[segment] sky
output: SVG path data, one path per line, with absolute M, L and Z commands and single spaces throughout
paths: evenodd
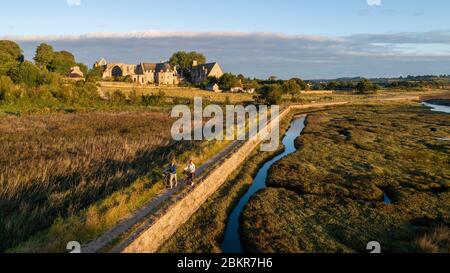
M 444 0 L 274 0 L 257 0 L 197 1 L 175 0 L 166 1 L 140 0 L 114 1 L 100 0 L 45 0 L 35 1 L 15 0 L 2 3 L 0 22 L 0 39 L 11 39 L 21 44 L 27 59 L 32 59 L 36 46 L 42 42 L 50 43 L 58 50 L 64 49 L 73 52 L 78 60 L 90 65 L 96 60 L 103 57 L 112 62 L 117 61 L 129 63 L 166 61 L 175 50 L 195 50 L 204 53 L 210 61 L 218 61 L 226 71 L 262 78 L 274 75 L 282 78 L 299 77 L 307 79 L 330 78 L 354 76 L 375 77 L 428 74 L 450 74 L 450 1 Z

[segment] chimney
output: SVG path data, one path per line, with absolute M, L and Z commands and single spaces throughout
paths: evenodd
M 197 60 L 194 60 L 192 64 L 193 67 L 198 65 L 198 64 Z

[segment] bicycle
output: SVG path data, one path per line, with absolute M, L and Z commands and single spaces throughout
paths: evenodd
M 186 176 L 186 184 L 192 186 L 194 186 L 195 185 L 194 180 L 194 173 L 191 173 L 187 171 L 184 171 L 184 175 Z

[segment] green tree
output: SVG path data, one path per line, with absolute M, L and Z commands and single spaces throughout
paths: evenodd
M 103 73 L 105 69 L 103 68 L 105 67 L 97 66 L 99 67 L 95 67 L 89 70 L 87 74 L 85 74 L 86 76 L 86 80 L 92 82 L 96 82 L 101 80 L 102 78 Z
M 26 85 L 31 87 L 35 87 L 41 84 L 42 77 L 42 71 L 34 64 L 28 61 L 26 61 L 22 63 L 17 67 L 13 68 L 9 73 L 10 78 L 17 84 L 26 84 Z
M 204 64 L 206 61 L 206 57 L 201 53 L 196 52 L 194 51 L 188 52 L 182 51 L 178 51 L 172 55 L 169 61 L 172 66 L 177 66 L 181 72 L 186 73 L 188 73 L 191 68 L 194 61 L 197 61 L 198 64 Z
M 50 71 L 60 73 L 58 74 L 66 75 L 70 73 L 71 66 L 72 67 L 76 65 L 75 58 L 73 54 L 67 51 L 61 51 L 59 52 L 55 52 L 53 58 L 48 67 Z
M 255 89 L 255 90 L 259 88 L 259 85 L 257 81 L 255 80 L 246 80 L 243 84 L 244 89 L 248 90 L 251 89 Z
M 0 75 L 7 75 L 9 71 L 13 68 L 18 66 L 20 63 L 24 61 L 24 58 L 22 50 L 18 44 L 12 41 L 4 40 L 0 40 Z
M 290 80 L 290 81 L 294 81 L 295 82 L 300 86 L 300 90 L 306 90 L 308 86 L 307 87 L 307 83 L 303 80 L 299 78 L 293 78 L 291 79 Z
M 226 73 L 221 76 L 218 81 L 219 85 L 222 90 L 230 90 L 231 88 L 240 86 L 241 82 L 237 76 L 231 73 Z
M 281 88 L 282 88 L 283 93 L 293 95 L 297 95 L 300 93 L 301 89 L 300 85 L 295 81 L 294 80 L 290 80 L 284 82 Z
M 78 66 L 85 76 L 88 74 L 89 70 L 87 66 L 85 64 L 81 63 L 77 63 L 76 66 Z
M 356 87 L 358 93 L 363 94 L 371 94 L 376 92 L 379 90 L 379 86 L 375 84 L 369 80 L 365 79 L 364 79 L 358 83 Z
M 52 46 L 44 43 L 42 43 L 37 47 L 34 59 L 36 65 L 40 67 L 41 68 L 48 67 L 49 65 L 52 61 L 54 57 L 54 51 Z
M 277 84 L 271 84 L 269 85 L 265 85 L 260 88 L 257 90 L 258 94 L 258 98 L 257 96 L 258 101 L 259 101 L 268 105 L 277 105 L 281 104 L 282 100 L 282 88 Z

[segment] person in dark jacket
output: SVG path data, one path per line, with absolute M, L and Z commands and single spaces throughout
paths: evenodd
M 178 186 L 177 172 L 177 168 L 175 163 L 173 160 L 172 163 L 171 163 L 166 171 L 169 175 L 169 181 L 170 189 L 174 189 L 173 188 Z

